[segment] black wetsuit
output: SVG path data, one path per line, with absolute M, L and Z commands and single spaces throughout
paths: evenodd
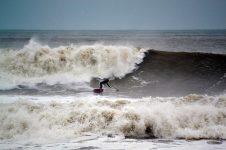
M 109 87 L 111 88 L 112 87 L 108 84 L 109 80 L 110 79 L 105 79 L 101 82 L 100 83 L 100 89 L 102 89 L 102 85 L 104 84 L 105 86 L 105 84 Z

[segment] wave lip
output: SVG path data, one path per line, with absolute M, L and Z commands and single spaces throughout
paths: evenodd
M 159 97 L 155 98 L 149 97 L 141 99 L 117 99 L 95 100 L 91 99 L 81 100 L 64 103 L 53 101 L 46 103 L 38 103 L 25 100 L 11 103 L 9 104 L 0 104 L 0 121 L 0 138 L 3 142 L 8 140 L 17 141 L 24 139 L 34 140 L 41 139 L 56 140 L 68 138 L 74 138 L 86 133 L 105 134 L 119 134 L 126 137 L 159 138 L 201 139 L 226 139 L 226 99 L 225 95 L 215 97 L 202 95 L 189 95 L 184 97 L 173 97 L 163 98 Z

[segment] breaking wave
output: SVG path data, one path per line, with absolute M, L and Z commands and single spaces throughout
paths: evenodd
M 120 99 L 100 98 L 96 97 L 95 100 L 83 97 L 79 100 L 63 103 L 59 101 L 51 101 L 44 103 L 36 102 L 28 100 L 19 101 L 11 103 L 0 104 L 0 139 L 3 141 L 19 141 L 23 139 L 36 140 L 32 142 L 44 141 L 66 139 L 72 139 L 87 133 L 100 134 L 118 134 L 130 138 L 171 138 L 194 139 L 226 139 L 226 99 L 225 95 L 217 96 L 193 95 L 195 94 L 182 97 L 172 97 L 164 98 L 158 97 L 156 98 L 150 97 L 139 99 Z
M 33 40 L 30 40 L 29 44 L 24 46 L 24 48 L 17 50 L 1 50 L 0 61 L 0 69 L 1 89 L 10 88 L 10 84 L 15 85 L 25 84 L 29 85 L 39 83 L 55 84 L 59 83 L 82 82 L 89 82 L 93 78 L 121 78 L 136 69 L 137 64 L 141 63 L 144 56 L 144 49 L 122 46 L 108 46 L 99 44 L 78 46 L 74 45 L 66 46 L 61 46 L 52 48 L 47 45 L 42 45 L 37 42 Z
M 119 94 L 133 97 L 154 96 L 182 96 L 190 94 L 206 94 L 213 95 L 225 93 L 226 89 L 226 55 L 221 54 L 177 52 L 167 52 L 150 49 L 138 48 L 127 46 L 115 46 L 99 44 L 89 45 L 77 45 L 61 46 L 52 48 L 47 45 L 43 45 L 31 39 L 29 43 L 19 50 L 0 50 L 0 93 L 19 94 L 30 94 L 32 89 L 37 94 L 46 94 L 45 91 L 48 90 L 48 94 L 70 95 L 82 91 L 90 91 L 98 86 L 98 78 L 111 78 L 111 85 L 120 88 Z

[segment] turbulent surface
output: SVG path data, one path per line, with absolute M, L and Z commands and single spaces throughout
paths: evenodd
M 155 98 L 149 97 L 141 99 L 115 99 L 103 98 L 98 100 L 98 96 L 94 102 L 93 99 L 82 99 L 65 103 L 58 101 L 50 101 L 46 103 L 34 102 L 26 100 L 12 103 L 0 104 L 0 139 L 4 141 L 13 140 L 19 141 L 24 139 L 45 141 L 46 139 L 50 140 L 55 140 L 73 138 L 83 135 L 85 133 L 117 134 L 132 138 L 171 138 L 194 139 L 226 139 L 226 98 L 224 95 L 216 97 L 197 95 L 190 95 L 183 97 Z
M 196 145 L 198 149 L 225 149 L 226 129 L 226 65 L 225 44 L 226 34 L 225 30 L 209 31 L 0 31 L 0 147 L 4 149 L 70 149 L 112 149 L 112 145 L 117 149 L 123 149 L 178 148 L 191 149 Z M 100 78 L 110 78 L 111 89 L 106 87 L 101 95 L 93 93 L 93 88 L 99 87 Z

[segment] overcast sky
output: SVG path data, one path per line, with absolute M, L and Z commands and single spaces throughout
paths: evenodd
M 75 30 L 84 30 L 88 29 L 101 30 L 108 29 L 112 30 L 127 29 L 153 30 L 170 29 L 226 29 L 226 0 L 0 0 L 0 29 L 52 29 Z

